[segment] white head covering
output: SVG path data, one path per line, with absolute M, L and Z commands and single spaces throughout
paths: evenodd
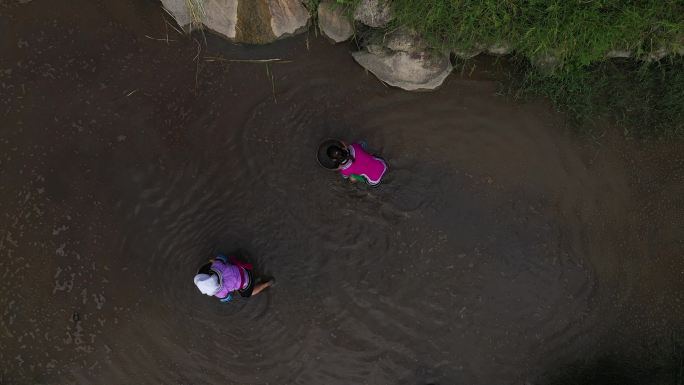
M 206 274 L 197 274 L 194 278 L 194 283 L 203 294 L 211 296 L 218 292 L 220 288 L 219 283 L 218 277 L 214 274 L 210 275 Z

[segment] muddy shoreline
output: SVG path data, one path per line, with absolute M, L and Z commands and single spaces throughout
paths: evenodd
M 310 34 L 262 47 L 236 46 L 207 34 L 206 41 L 180 36 L 168 27 L 156 1 L 62 2 L 43 8 L 41 2 L 0 4 L 0 127 L 0 275 L 0 383 L 83 384 L 171 383 L 262 384 L 468 384 L 568 383 L 587 378 L 604 383 L 676 383 L 683 318 L 684 146 L 680 143 L 641 143 L 625 141 L 617 128 L 607 128 L 604 137 L 576 137 L 544 101 L 518 105 L 498 95 L 494 72 L 483 62 L 472 77 L 451 75 L 439 91 L 413 94 L 385 87 L 356 65 L 346 49 Z M 259 269 L 278 278 L 278 286 L 263 296 L 225 306 L 200 295 L 192 283 L 193 270 L 214 253 L 239 249 L 251 254 Z M 391 162 L 387 183 L 377 190 L 352 187 L 317 166 L 314 151 L 319 140 L 329 137 L 367 140 Z M 289 59 L 284 64 L 219 63 L 196 60 L 198 55 L 240 59 Z

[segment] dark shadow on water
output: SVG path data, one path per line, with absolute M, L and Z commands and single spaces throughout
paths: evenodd
M 535 384 L 544 385 L 680 385 L 684 383 L 684 353 L 682 344 L 684 341 L 681 337 L 656 347 L 643 347 L 643 352 L 636 354 L 614 353 L 600 355 L 594 358 L 575 362 L 561 367 L 546 374 Z

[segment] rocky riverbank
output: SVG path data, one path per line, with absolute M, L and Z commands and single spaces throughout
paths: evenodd
M 363 39 L 356 39 L 358 50 L 351 53 L 355 60 L 384 83 L 407 90 L 430 90 L 439 87 L 453 70 L 452 60 L 461 59 L 466 60 L 481 54 L 500 56 L 515 53 L 515 44 L 505 41 L 489 44 L 476 43 L 466 49 L 460 48 L 448 49 L 432 47 L 416 32 L 395 22 L 391 0 L 361 0 L 353 4 L 332 0 L 313 1 L 293 0 L 161 0 L 164 7 L 186 31 L 205 28 L 236 43 L 265 44 L 315 28 L 335 43 L 345 42 L 362 33 Z M 605 52 L 605 59 L 637 57 L 642 60 L 658 61 L 669 55 L 684 55 L 684 44 L 674 44 L 647 53 L 638 54 L 628 49 L 611 49 Z M 559 55 L 549 51 L 536 54 L 528 58 L 532 64 L 543 71 L 552 72 L 562 65 Z

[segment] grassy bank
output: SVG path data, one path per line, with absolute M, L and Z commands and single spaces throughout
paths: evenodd
M 393 0 L 397 24 L 411 26 L 417 30 L 437 48 L 466 50 L 504 43 L 515 50 L 517 66 L 511 89 L 516 96 L 539 95 L 547 96 L 579 126 L 587 127 L 592 119 L 599 116 L 612 116 L 624 127 L 626 136 L 635 137 L 684 137 L 684 63 L 680 54 L 684 48 L 684 2 L 663 0 L 637 1 L 613 0 L 591 1 L 553 0 L 540 1 L 464 0 Z M 630 52 L 631 59 L 605 60 L 610 51 Z M 532 64 L 541 60 L 551 64 L 542 67 Z
M 568 112 L 573 122 L 582 125 L 598 115 L 610 115 L 626 126 L 625 134 L 636 137 L 684 137 L 684 63 L 681 55 L 684 51 L 684 0 L 517 0 L 391 0 L 396 17 L 391 28 L 401 25 L 413 27 L 436 48 L 467 51 L 502 44 L 509 46 L 514 51 L 516 67 L 511 89 L 516 96 L 541 95 L 549 97 L 558 107 Z M 607 53 L 612 52 L 630 53 L 630 59 L 606 60 Z M 341 4 L 354 5 L 359 0 L 336 0 Z M 535 65 L 542 61 L 546 66 Z
M 600 118 L 613 120 L 623 130 L 625 137 L 638 139 L 649 138 L 671 139 L 676 138 L 684 138 L 684 57 L 678 56 L 661 61 L 648 63 L 627 59 L 615 59 L 600 61 L 572 71 L 549 74 L 540 71 L 524 59 L 518 59 L 506 85 L 507 90 L 512 96 L 524 98 L 541 95 L 549 98 L 559 110 L 565 112 L 570 122 L 578 129 L 589 132 L 593 129 L 593 122 Z
M 628 1 L 624 0 L 523 0 L 516 1 L 496 0 L 392 0 L 397 24 L 411 26 L 423 34 L 434 46 L 446 48 L 471 48 L 478 45 L 485 46 L 501 43 L 509 44 L 519 54 L 532 59 L 549 55 L 557 58 L 560 64 L 558 71 L 569 71 L 601 61 L 610 50 L 627 50 L 639 57 L 645 57 L 661 49 L 669 51 L 682 47 L 684 35 L 684 2 L 669 0 Z

